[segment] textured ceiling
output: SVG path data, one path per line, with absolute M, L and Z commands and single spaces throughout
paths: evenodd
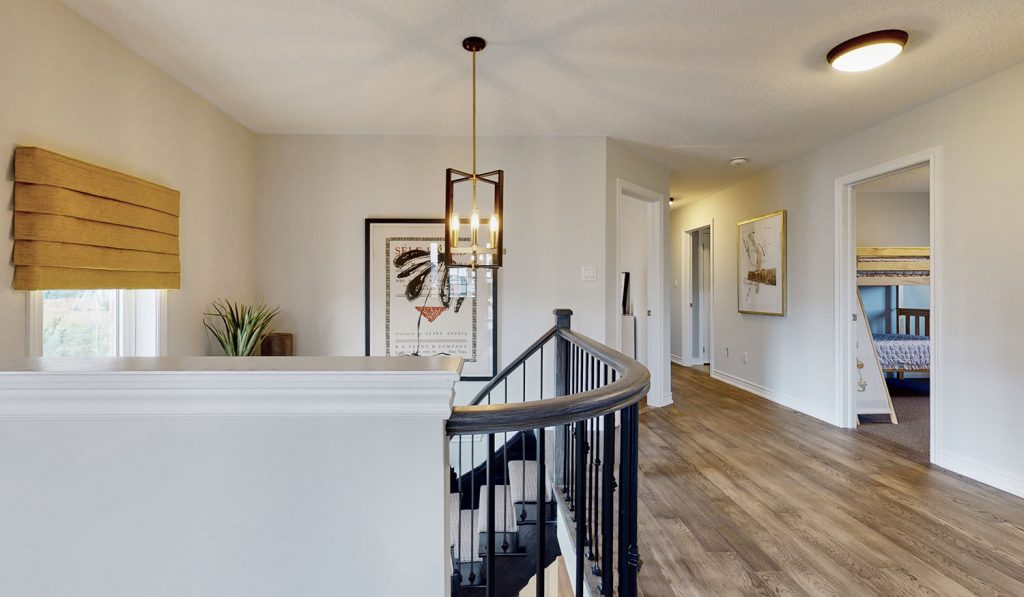
M 871 193 L 875 192 L 894 193 L 928 193 L 930 188 L 930 170 L 927 164 L 891 174 L 857 185 L 855 190 L 859 193 Z
M 518 1 L 478 0 L 65 0 L 66 4 L 254 131 L 267 133 L 467 135 L 469 129 L 469 57 L 459 44 L 464 35 L 482 35 L 490 45 L 479 57 L 480 135 L 598 135 L 623 139 L 676 169 L 672 193 L 684 202 L 704 196 L 771 165 L 1024 60 L 1024 0 L 637 0 Z M 906 53 L 875 72 L 833 73 L 823 59 L 829 47 L 849 37 L 880 28 L 903 28 L 911 33 Z M 727 158 L 745 154 L 753 161 L 744 168 L 729 168 Z

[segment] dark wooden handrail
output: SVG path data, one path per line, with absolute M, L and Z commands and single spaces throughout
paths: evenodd
M 636 403 L 647 394 L 650 386 L 650 374 L 646 367 L 626 355 L 575 331 L 555 327 L 543 336 L 491 381 L 468 406 L 455 406 L 447 423 L 447 435 L 521 431 L 572 423 L 605 415 Z M 584 392 L 541 400 L 503 404 L 481 404 L 485 396 L 552 337 L 561 338 L 584 349 L 618 373 L 618 379 L 607 386 Z

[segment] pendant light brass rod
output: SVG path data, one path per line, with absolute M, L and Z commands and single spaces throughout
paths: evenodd
M 476 75 L 476 59 L 477 51 L 473 49 L 472 53 L 472 176 L 472 209 L 475 214 L 477 207 L 477 199 L 476 195 L 477 187 L 477 128 Z
M 472 135 L 473 139 L 472 144 L 472 171 L 475 179 L 477 173 L 476 148 L 476 93 L 476 51 L 472 51 Z

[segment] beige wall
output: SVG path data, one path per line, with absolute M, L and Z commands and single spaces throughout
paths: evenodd
M 366 218 L 441 218 L 444 207 L 443 173 L 447 167 L 468 167 L 470 138 L 461 137 L 336 136 L 261 136 L 259 142 L 259 242 L 256 248 L 261 289 L 268 300 L 283 307 L 279 328 L 295 332 L 297 353 L 307 355 L 361 355 L 364 351 L 364 223 Z M 554 323 L 552 310 L 560 306 L 575 310 L 573 328 L 602 341 L 605 335 L 604 258 L 606 250 L 604 200 L 605 138 L 504 137 L 479 139 L 480 169 L 505 169 L 505 263 L 499 274 L 499 363 L 506 364 Z M 582 266 L 596 266 L 597 281 L 581 281 Z
M 1024 436 L 1018 430 L 1024 415 L 1024 402 L 1021 398 L 1019 368 L 1024 347 L 1024 312 L 1020 308 L 1024 285 L 1018 274 L 1024 254 L 1016 224 L 1024 220 L 1024 172 L 1019 163 L 1024 151 L 1024 120 L 1017 115 L 1024 102 L 1024 65 L 1019 65 L 786 163 L 755 178 L 681 209 L 673 219 L 673 236 L 695 222 L 714 217 L 716 367 L 720 373 L 758 386 L 774 399 L 825 420 L 837 421 L 835 390 L 834 295 L 834 179 L 932 147 L 941 146 L 941 205 L 936 214 L 936 277 L 942 288 L 932 311 L 940 338 L 934 349 L 941 368 L 940 410 L 935 425 L 938 441 L 935 462 L 1024 496 Z M 736 312 L 736 221 L 779 209 L 789 210 L 789 301 L 786 318 L 741 315 Z M 736 355 L 748 350 L 752 361 L 745 365 Z M 732 358 L 723 357 L 726 346 L 732 349 Z
M 168 350 L 171 355 L 206 354 L 206 338 L 199 319 L 208 303 L 217 297 L 252 298 L 254 287 L 253 187 L 255 180 L 255 136 L 221 112 L 143 60 L 55 0 L 5 0 L 0 3 L 0 149 L 7 157 L 0 195 L 5 196 L 5 208 L 0 214 L 3 229 L 9 231 L 13 212 L 11 159 L 15 145 L 37 145 L 139 176 L 181 191 L 181 290 L 168 292 Z M 0 240 L 0 253 L 7 263 L 0 287 L 0 356 L 14 357 L 26 355 L 25 293 L 12 291 L 11 236 L 6 232 Z
M 855 197 L 856 217 L 856 234 L 858 246 L 930 246 L 929 194 L 912 192 L 857 192 Z

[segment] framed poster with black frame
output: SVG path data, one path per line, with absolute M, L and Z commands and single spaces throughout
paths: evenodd
M 482 381 L 491 380 L 497 371 L 497 269 L 448 268 L 443 262 L 445 224 L 443 219 L 386 219 L 378 218 L 365 221 L 365 355 L 370 356 L 456 356 L 465 359 L 462 380 Z

